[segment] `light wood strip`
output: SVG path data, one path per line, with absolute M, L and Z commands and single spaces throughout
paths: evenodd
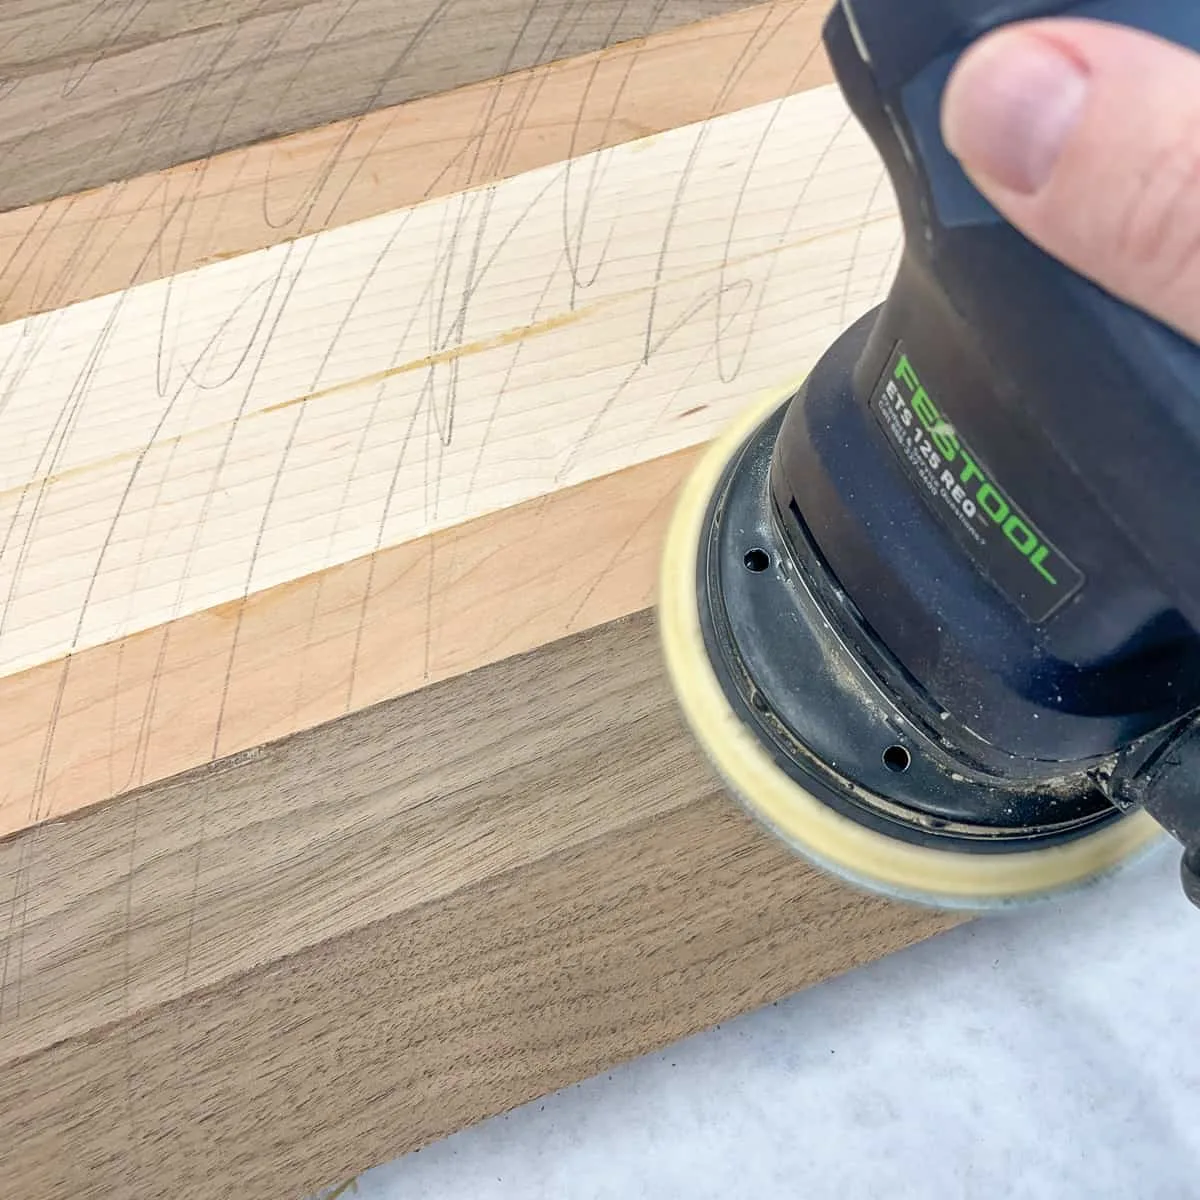
M 832 80 L 819 34 L 831 0 L 774 0 L 707 20 L 363 115 L 18 209 L 0 213 L 0 321 L 11 321 L 402 208 L 827 84 Z
M 687 449 L 432 535 L 0 680 L 0 760 L 5 762 L 0 837 L 40 821 L 57 819 L 119 794 L 633 613 L 654 603 L 662 535 L 679 486 L 698 455 Z
M 861 895 L 808 868 L 738 814 L 681 730 L 658 668 L 653 626 L 646 614 L 469 675 L 62 823 L 28 831 L 1 847 L 0 879 L 23 881 L 0 929 L 0 1125 L 0 1174 L 11 1193 L 47 1200 L 163 1197 L 292 1199 L 464 1125 L 947 928 L 958 920 Z
M 829 86 L 515 177 L 497 185 L 378 217 L 0 327 L 0 672 L 13 672 L 128 635 L 603 474 L 706 441 L 758 394 L 801 377 L 839 332 L 887 291 L 901 234 L 881 162 L 836 89 Z

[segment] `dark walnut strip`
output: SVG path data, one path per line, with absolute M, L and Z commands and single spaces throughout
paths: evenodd
M 31 829 L 0 846 L 0 1128 L 0 1174 L 8 1194 L 45 1200 L 170 1197 L 293 1200 L 399 1153 L 951 927 L 957 920 L 861 895 L 809 868 L 744 818 L 723 794 L 679 723 L 659 666 L 652 616 L 646 612 L 96 807 L 75 819 Z
M 748 0 L 261 0 L 88 0 L 8 0 L 0 9 L 0 211 L 17 208 L 316 126 L 651 34 L 750 6 Z

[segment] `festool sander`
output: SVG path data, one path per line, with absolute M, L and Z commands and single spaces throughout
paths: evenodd
M 664 551 L 659 612 L 666 667 L 689 725 L 736 798 L 797 851 L 853 883 L 908 900 L 950 908 L 987 909 L 1055 894 L 1102 877 L 1172 834 L 1183 846 L 1183 887 L 1200 904 L 1200 348 L 1056 262 L 1003 220 L 971 184 L 940 138 L 942 90 L 957 59 L 979 36 L 1015 19 L 1064 14 L 1118 21 L 1200 49 L 1198 0 L 840 0 L 825 26 L 827 51 L 850 108 L 874 141 L 893 182 L 907 243 L 889 299 L 845 331 L 794 394 L 766 399 L 714 445 L 682 493 Z

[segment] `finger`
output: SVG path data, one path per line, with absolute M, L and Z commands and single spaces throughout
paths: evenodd
M 975 184 L 1012 223 L 1047 251 L 1117 295 L 1200 341 L 1200 54 L 1126 27 L 1093 21 L 1061 19 L 1016 24 L 979 41 L 958 64 L 947 89 L 943 113 L 944 137 Z

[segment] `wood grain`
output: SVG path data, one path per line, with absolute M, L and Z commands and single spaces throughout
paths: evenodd
M 30 667 L 706 440 L 762 391 L 794 383 L 843 329 L 887 292 L 900 244 L 900 225 L 879 157 L 833 87 L 813 90 L 398 212 L 390 213 L 0 327 L 0 673 Z
M 0 1063 L 223 979 L 494 875 L 521 869 L 534 859 L 687 805 L 715 785 L 684 732 L 664 682 L 652 618 L 644 614 L 500 663 L 126 796 L 81 819 L 45 825 L 37 836 L 0 842 Z
M 4 877 L 23 879 L 5 946 L 9 973 L 0 1010 L 0 1175 L 11 1193 L 47 1199 L 255 1196 L 290 1200 L 467 1124 L 947 928 L 957 920 L 856 894 L 805 866 L 747 822 L 721 794 L 678 725 L 657 670 L 651 621 L 645 614 L 458 679 L 66 822 L 29 831 L 7 843 Z
M 0 213 L 0 321 L 14 320 L 385 213 L 830 83 L 832 74 L 819 37 L 830 0 L 772 0 L 589 54 L 546 64 L 173 167 Z M 57 3 L 52 12 L 64 20 L 70 7 Z
M 211 0 L 204 2 L 101 0 L 91 3 L 7 0 L 0 26 L 0 73 L 0 208 L 15 208 L 369 111 L 661 31 L 745 6 L 745 0 L 403 0 Z
M 639 0 L 11 0 L 0 18 L 0 470 L 0 1173 L 5 1193 L 43 1197 L 296 1197 L 488 1115 L 949 927 L 957 920 L 858 895 L 803 866 L 738 814 L 683 731 L 658 660 L 650 603 L 669 501 L 698 448 L 760 389 L 787 386 L 888 284 L 899 232 L 879 162 L 829 83 L 817 39 L 827 0 Z
M 689 448 L 267 590 L 0 680 L 0 758 L 5 764 L 5 787 L 0 799 L 0 837 L 43 820 L 58 819 L 111 797 L 647 608 L 655 601 L 662 536 L 679 487 L 699 455 Z

